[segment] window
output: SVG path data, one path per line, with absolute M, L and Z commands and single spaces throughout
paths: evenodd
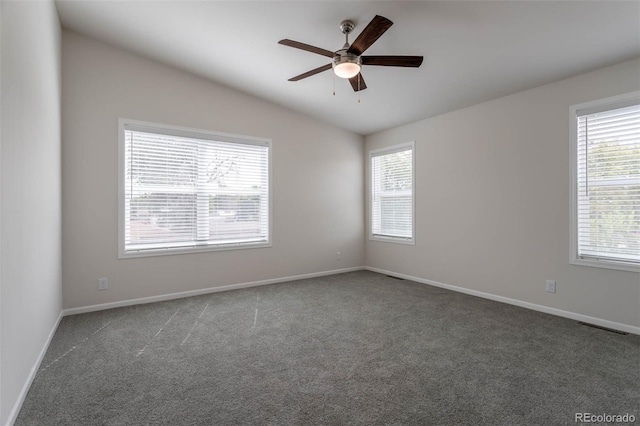
M 371 228 L 370 238 L 374 240 L 391 241 L 414 244 L 414 156 L 414 142 L 410 143 L 373 151 L 370 152 L 371 186 L 370 220 Z
M 270 142 L 271 141 L 120 119 L 119 250 L 120 257 L 140 256 L 270 246 Z
M 572 127 L 572 211 L 571 262 L 576 264 L 634 271 L 640 270 L 640 91 L 630 94 L 579 105 L 571 107 Z

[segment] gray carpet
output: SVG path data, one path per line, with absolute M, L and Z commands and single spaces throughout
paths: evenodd
M 369 272 L 356 272 L 67 317 L 63 318 L 17 419 L 16 425 L 220 425 L 247 424 L 455 424 L 526 425 L 573 424 L 575 412 L 640 415 L 640 336 L 615 334 L 581 325 L 574 321 Z

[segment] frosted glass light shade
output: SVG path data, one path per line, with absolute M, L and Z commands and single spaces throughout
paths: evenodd
M 360 71 L 360 65 L 356 63 L 350 62 L 344 62 L 335 65 L 333 69 L 336 76 L 347 79 L 351 78 L 357 75 Z

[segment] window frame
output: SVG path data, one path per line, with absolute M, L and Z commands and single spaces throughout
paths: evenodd
M 633 272 L 640 272 L 640 264 L 620 260 L 602 259 L 591 257 L 583 257 L 579 256 L 578 206 L 578 117 L 587 114 L 619 108 L 640 102 L 640 90 L 628 93 L 583 103 L 570 106 L 570 205 L 570 254 L 569 263 L 573 265 L 593 267 Z
M 369 197 L 368 214 L 368 238 L 372 241 L 388 242 L 409 245 L 415 245 L 416 226 L 415 215 L 416 206 L 415 173 L 416 154 L 415 147 L 415 141 L 412 141 L 404 143 L 376 149 L 369 151 L 368 159 L 369 177 L 369 189 L 368 193 Z M 412 184 L 411 195 L 412 199 L 411 218 L 411 238 L 379 235 L 373 233 L 373 204 L 374 198 L 373 191 L 374 187 L 373 166 L 372 162 L 374 157 L 378 156 L 406 150 L 409 147 L 412 152 L 412 169 L 411 174 Z
M 119 117 L 118 125 L 118 259 L 149 257 L 223 251 L 272 247 L 273 198 L 272 189 L 272 165 L 273 145 L 271 139 L 212 131 L 136 120 Z M 125 187 L 125 166 L 126 162 L 125 137 L 126 126 L 131 126 L 149 130 L 164 131 L 169 135 L 206 139 L 214 141 L 259 145 L 268 147 L 267 164 L 267 185 L 268 191 L 267 206 L 267 241 L 240 243 L 208 244 L 184 247 L 167 247 L 134 251 L 127 251 L 125 243 L 125 222 L 126 218 Z

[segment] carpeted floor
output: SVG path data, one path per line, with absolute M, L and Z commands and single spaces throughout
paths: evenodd
M 580 325 L 575 321 L 364 271 L 72 316 L 63 318 L 18 417 L 16 425 L 139 425 L 326 424 L 443 424 L 536 425 L 575 424 L 575 413 L 640 415 L 640 335 L 621 335 Z

